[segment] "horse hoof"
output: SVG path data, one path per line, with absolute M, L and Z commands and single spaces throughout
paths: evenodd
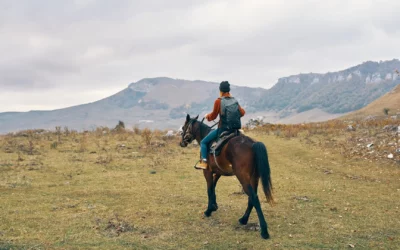
M 212 209 L 213 211 L 217 211 L 218 209 L 218 205 L 216 204 L 214 204 Z
M 245 218 L 243 217 L 239 219 L 239 223 L 242 225 L 247 225 L 248 221 L 248 218 Z
M 204 214 L 206 217 L 210 217 L 212 213 L 212 211 L 210 210 L 206 210 L 204 213 Z
M 261 232 L 261 237 L 264 239 L 269 239 L 270 237 L 269 233 L 267 232 Z

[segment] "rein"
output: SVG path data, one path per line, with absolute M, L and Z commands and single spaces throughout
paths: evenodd
M 195 139 L 195 134 L 196 136 L 197 132 L 200 132 L 200 138 L 203 139 L 203 133 L 202 126 L 204 123 L 205 118 L 198 122 L 200 123 L 196 131 L 193 131 L 193 124 L 198 120 L 196 119 L 192 119 L 189 123 L 184 131 L 183 130 L 182 136 L 182 140 L 183 142 L 185 138 L 188 133 L 190 133 L 191 141 L 189 143 L 194 139 Z M 217 125 L 219 124 L 219 122 L 215 122 L 215 124 L 208 128 L 210 128 L 211 129 Z
M 203 122 L 205 118 L 204 116 L 201 121 L 198 129 L 200 130 L 200 138 L 203 138 L 202 133 L 201 127 L 203 123 L 204 124 Z
M 218 122 L 214 122 L 216 123 L 209 128 L 212 128 L 219 124 L 219 120 Z
M 190 143 L 194 140 L 197 133 L 199 132 L 201 140 L 202 138 L 203 140 L 203 126 L 205 118 L 204 118 L 200 121 L 196 120 L 198 119 L 191 119 L 188 123 L 185 129 L 182 134 L 182 141 L 185 141 L 186 144 Z M 223 173 L 227 174 L 231 174 L 233 173 L 227 172 L 219 165 L 217 157 L 215 151 L 214 151 L 213 155 L 215 163 L 218 169 Z M 193 131 L 193 123 L 194 125 L 197 121 L 200 123 L 195 131 Z M 209 127 L 206 125 L 207 128 L 211 129 L 217 125 L 219 124 L 219 122 L 215 122 L 211 127 Z M 188 133 L 189 137 L 188 140 L 185 140 L 185 138 Z
M 203 116 L 203 119 L 201 121 L 198 129 L 200 129 L 200 137 L 203 138 L 202 133 L 201 127 L 205 118 Z M 218 122 L 214 122 L 216 123 L 210 127 L 209 128 L 211 129 L 217 125 L 219 124 L 219 120 Z M 197 130 L 196 131 L 197 133 Z

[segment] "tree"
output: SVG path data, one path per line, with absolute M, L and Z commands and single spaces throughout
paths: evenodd
M 119 121 L 115 128 L 114 129 L 115 131 L 120 132 L 125 130 L 125 125 L 123 121 Z
M 383 111 L 385 115 L 388 115 L 390 110 L 389 108 L 384 108 Z

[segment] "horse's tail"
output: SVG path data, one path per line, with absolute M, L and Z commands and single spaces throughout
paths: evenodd
M 273 205 L 274 201 L 272 193 L 272 183 L 270 173 L 270 168 L 268 158 L 267 150 L 265 146 L 262 142 L 255 142 L 252 147 L 255 155 L 255 164 L 256 166 L 262 182 L 263 190 L 267 199 L 267 202 Z

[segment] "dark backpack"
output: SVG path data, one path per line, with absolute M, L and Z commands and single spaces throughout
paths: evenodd
M 222 129 L 222 131 L 226 131 L 238 129 L 241 129 L 241 114 L 239 109 L 239 105 L 236 99 L 232 97 L 222 97 L 221 100 L 221 108 L 220 113 L 221 121 L 221 125 L 220 129 Z

